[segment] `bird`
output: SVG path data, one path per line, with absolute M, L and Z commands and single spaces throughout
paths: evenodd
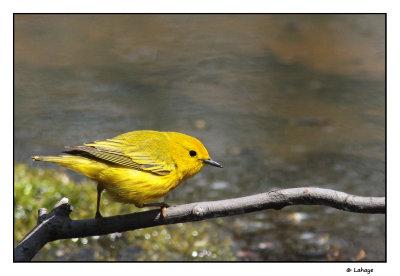
M 122 134 L 113 138 L 86 143 L 78 146 L 66 146 L 62 155 L 54 156 L 32 156 L 33 161 L 51 162 L 82 174 L 97 182 L 97 202 L 95 219 L 103 219 L 100 211 L 101 195 L 104 189 L 112 200 L 123 203 L 133 204 L 137 207 L 160 207 L 164 216 L 168 205 L 164 202 L 153 202 L 167 194 L 188 178 L 193 177 L 206 165 L 222 168 L 223 166 L 211 159 L 206 148 L 198 139 L 179 132 L 144 130 L 139 130 Z

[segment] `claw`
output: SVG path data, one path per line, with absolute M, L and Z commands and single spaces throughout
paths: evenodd
M 159 203 L 151 203 L 143 204 L 142 208 L 143 207 L 160 207 L 161 211 L 161 216 L 165 222 L 166 220 L 166 210 L 169 206 L 170 207 L 167 203 L 163 202 Z
M 100 212 L 96 212 L 95 217 L 95 219 L 97 219 L 101 220 L 103 217 Z
M 161 208 L 161 215 L 164 221 L 166 221 L 166 215 L 167 207 L 170 207 L 167 205 L 162 207 Z

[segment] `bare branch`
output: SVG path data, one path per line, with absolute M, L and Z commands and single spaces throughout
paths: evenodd
M 38 224 L 27 234 L 14 250 L 14 261 L 29 261 L 46 243 L 54 240 L 101 235 L 162 225 L 201 220 L 218 217 L 229 216 L 269 209 L 274 209 L 278 210 L 291 205 L 323 205 L 350 212 L 367 213 L 373 214 L 377 213 L 382 214 L 386 213 L 385 197 L 364 197 L 352 195 L 338 191 L 313 187 L 297 188 L 276 190 L 260 194 L 238 198 L 215 201 L 186 204 L 167 208 L 165 217 L 161 216 L 160 209 L 96 219 L 71 220 L 69 216 L 71 209 L 67 199 L 63 198 L 50 213 L 46 215 L 46 209 L 43 208 L 39 210 Z

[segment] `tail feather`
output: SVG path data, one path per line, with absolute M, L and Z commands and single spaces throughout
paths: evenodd
M 61 157 L 59 156 L 33 156 L 32 159 L 34 161 L 38 161 L 51 162 L 55 162 L 61 160 Z
M 58 156 L 34 156 L 31 158 L 35 161 L 51 162 L 83 174 L 95 180 L 98 176 L 99 172 L 103 170 L 108 167 L 104 163 L 98 162 L 94 160 L 80 156 L 68 155 L 62 155 Z
M 79 166 L 83 161 L 85 165 L 88 161 L 88 159 L 77 156 L 62 155 L 58 156 L 34 156 L 32 157 L 33 161 L 39 161 L 56 163 L 56 164 L 69 168 L 74 168 L 75 166 Z
M 32 156 L 32 160 L 35 161 L 42 161 L 43 159 L 43 157 L 41 156 Z

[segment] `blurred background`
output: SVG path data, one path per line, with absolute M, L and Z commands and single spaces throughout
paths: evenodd
M 198 138 L 204 143 L 213 159 L 224 165 L 223 169 L 205 167 L 199 174 L 183 183 L 164 199 L 171 205 L 239 197 L 276 189 L 306 186 L 318 186 L 364 196 L 385 196 L 385 16 L 377 14 L 310 14 L 220 15 L 186 14 L 52 15 L 16 14 L 14 20 L 14 241 L 18 243 L 35 224 L 38 207 L 50 208 L 63 196 L 68 197 L 74 208 L 71 218 L 78 219 L 94 217 L 96 186 L 82 176 L 51 164 L 31 163 L 31 155 L 59 155 L 65 145 L 77 145 L 95 140 L 110 138 L 125 132 L 145 129 L 182 132 Z M 46 245 L 33 260 L 86 261 L 103 260 L 206 261 L 385 261 L 385 215 L 349 213 L 322 206 L 292 206 L 279 211 L 270 210 L 244 215 L 185 224 L 172 225 L 104 236 L 58 241 Z M 102 215 L 112 215 L 137 211 L 135 207 L 108 202 L 106 197 Z

